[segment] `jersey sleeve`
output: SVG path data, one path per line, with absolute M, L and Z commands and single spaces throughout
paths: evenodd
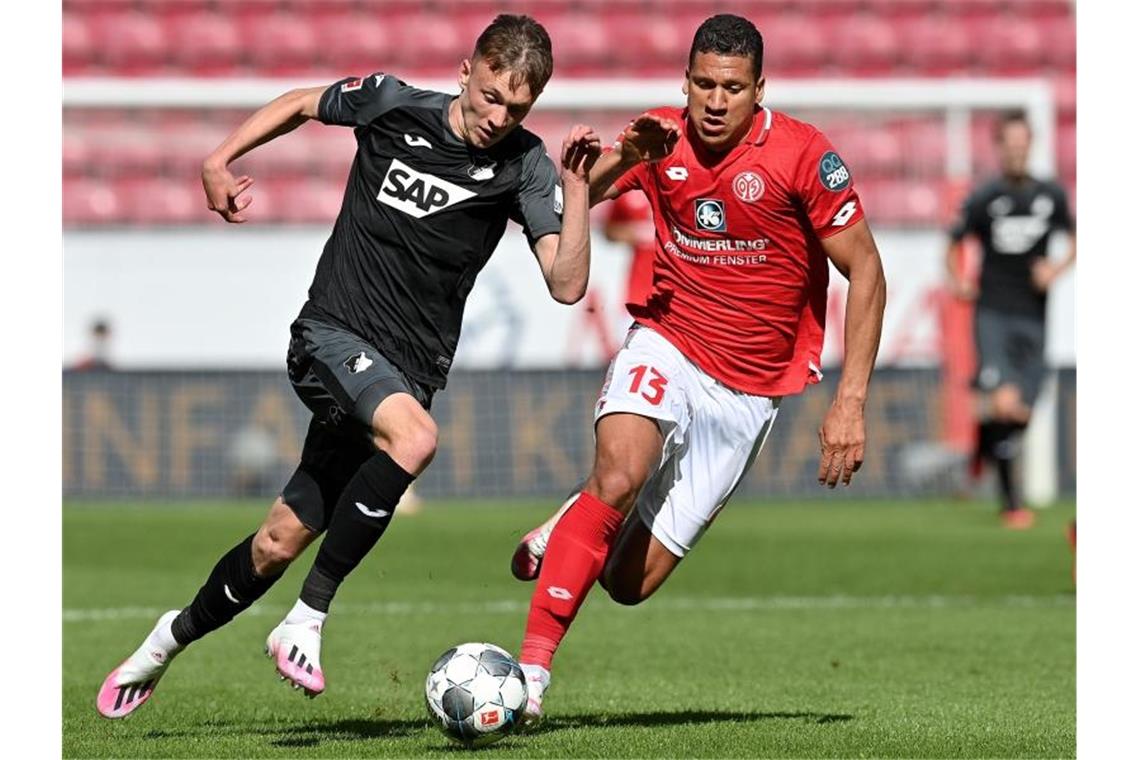
M 396 105 L 397 94 L 405 85 L 394 77 L 381 73 L 376 73 L 362 78 L 346 78 L 338 81 L 326 89 L 319 102 L 318 118 L 324 124 L 354 127 L 366 126 Z
M 1074 231 L 1075 225 L 1067 192 L 1060 184 L 1055 184 L 1053 189 L 1054 195 L 1054 207 L 1051 222 L 1054 229 L 1058 229 L 1070 233 Z
M 964 199 L 954 220 L 949 229 L 949 235 L 954 242 L 959 242 L 970 234 L 978 234 L 980 231 L 979 216 L 981 204 L 979 193 L 976 191 L 971 193 Z
M 524 158 L 521 178 L 515 204 L 510 214 L 511 218 L 522 226 L 532 249 L 538 239 L 545 235 L 560 232 L 563 207 L 562 190 L 554 164 L 547 154 L 540 140 L 530 149 Z
M 796 180 L 800 200 L 815 232 L 822 239 L 846 229 L 864 217 L 864 211 L 860 200 L 854 188 L 850 170 L 827 138 L 817 131 L 810 138 L 800 157 Z

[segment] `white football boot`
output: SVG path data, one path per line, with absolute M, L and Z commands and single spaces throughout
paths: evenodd
M 169 634 L 160 635 L 159 631 L 168 631 L 170 623 L 178 616 L 181 610 L 172 610 L 163 614 L 140 647 L 106 677 L 97 695 L 97 710 L 103 716 L 110 719 L 125 718 L 148 701 L 172 660 L 182 648 L 165 646 L 161 643 L 163 639 L 172 640 Z
M 566 512 L 574 503 L 579 495 L 579 491 L 574 491 L 555 513 L 541 525 L 524 535 L 517 546 L 511 560 L 511 573 L 518 579 L 524 581 L 535 580 L 538 576 L 549 539 L 558 522 Z
M 276 669 L 282 680 L 290 682 L 294 689 L 303 689 L 306 696 L 314 698 L 325 690 L 325 679 L 320 665 L 321 633 L 323 625 L 321 621 L 312 620 L 293 624 L 282 621 L 267 637 L 265 653 L 275 661 Z
M 540 665 L 520 664 L 526 678 L 527 690 L 527 702 L 524 709 L 522 722 L 524 727 L 532 727 L 540 723 L 543 717 L 543 709 L 542 704 L 544 695 L 551 682 L 551 672 Z

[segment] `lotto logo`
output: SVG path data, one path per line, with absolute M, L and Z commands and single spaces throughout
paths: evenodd
M 548 595 L 556 599 L 565 600 L 569 600 L 573 598 L 573 594 L 564 588 L 551 586 L 547 590 Z
M 724 231 L 726 227 L 725 211 L 723 202 L 716 199 L 698 199 L 696 203 L 695 214 L 696 225 L 699 229 L 711 231 Z
M 397 159 L 392 160 L 376 200 L 382 203 L 417 218 L 422 218 L 473 197 L 477 194 L 433 175 L 416 171 Z

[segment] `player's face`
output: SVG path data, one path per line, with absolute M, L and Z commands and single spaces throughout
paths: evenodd
M 703 145 L 712 152 L 725 152 L 739 143 L 747 134 L 751 127 L 755 109 L 763 97 L 764 78 L 754 78 L 752 57 L 722 55 L 710 52 L 695 54 L 687 72 L 683 91 L 686 95 L 691 124 Z
M 485 60 L 478 58 L 473 61 L 464 60 L 461 65 L 459 80 L 462 91 L 459 98 L 461 136 L 469 143 L 479 148 L 488 148 L 501 140 L 526 117 L 534 103 L 536 96 L 532 95 L 529 85 L 524 82 L 513 90 L 510 86 L 511 71 L 506 68 L 494 73 Z
M 1012 177 L 1021 177 L 1025 175 L 1028 161 L 1031 138 L 1030 130 L 1026 124 L 1019 122 L 1013 122 L 1005 125 L 1002 129 L 998 145 L 999 158 L 1003 174 Z

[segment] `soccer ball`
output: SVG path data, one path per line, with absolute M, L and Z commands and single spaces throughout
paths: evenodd
M 520 665 L 504 650 L 490 643 L 464 643 L 447 650 L 434 663 L 426 679 L 425 688 L 426 703 L 431 716 L 447 736 L 469 747 L 483 746 L 497 741 L 513 731 L 520 722 L 527 697 L 526 681 Z

